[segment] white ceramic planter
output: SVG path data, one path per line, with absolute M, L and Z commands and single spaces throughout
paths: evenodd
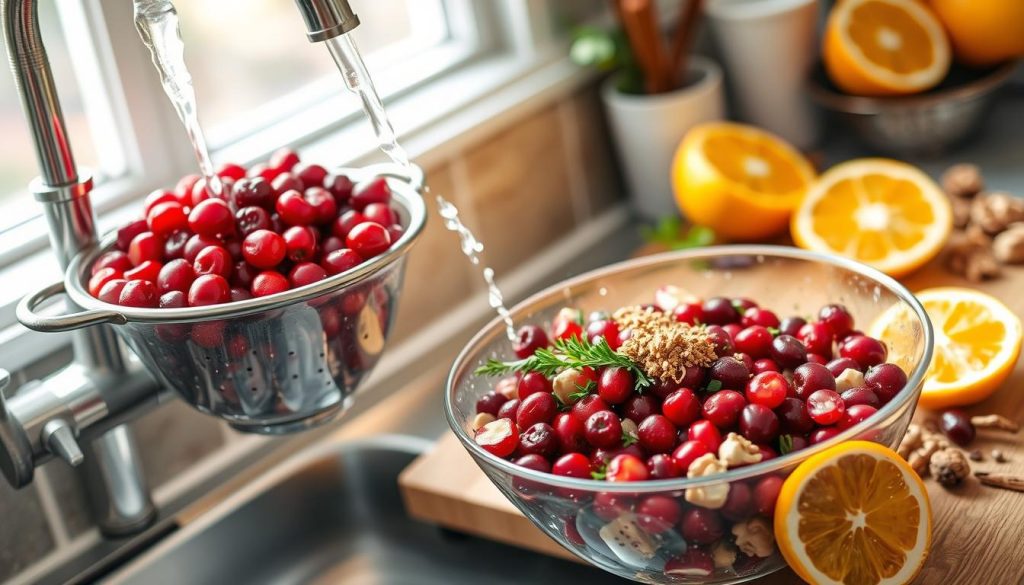
M 722 73 L 720 68 L 709 59 L 693 55 L 689 63 L 689 83 L 683 88 L 670 93 L 654 95 L 621 94 L 616 88 L 614 79 L 607 80 L 602 89 L 602 97 L 627 182 L 633 207 L 643 218 L 652 219 L 678 214 L 671 185 L 671 165 L 676 150 L 687 130 L 702 122 L 723 119 L 725 114 Z

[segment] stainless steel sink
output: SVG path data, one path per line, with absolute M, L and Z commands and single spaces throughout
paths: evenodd
M 293 584 L 416 585 L 575 583 L 620 585 L 625 582 L 600 570 L 448 531 L 410 519 L 405 513 L 397 484 L 398 474 L 430 443 L 413 437 L 392 436 L 322 445 L 300 455 L 253 482 L 179 530 L 107 580 L 112 583 L 156 585 L 165 584 Z

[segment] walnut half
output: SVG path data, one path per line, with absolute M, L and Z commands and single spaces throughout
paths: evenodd
M 1024 199 L 1019 199 L 1007 193 L 998 192 L 981 195 L 974 199 L 971 210 L 971 221 L 987 233 L 993 235 L 1002 232 L 1011 224 L 1024 221 Z
M 755 518 L 745 522 L 739 522 L 733 525 L 732 532 L 734 534 L 737 547 L 748 556 L 754 556 L 763 558 L 771 555 L 774 550 L 774 535 L 772 527 L 762 518 Z
M 946 264 L 949 270 L 964 277 L 973 282 L 979 282 L 986 279 L 996 277 L 1001 274 L 1001 269 L 992 249 L 992 240 L 978 226 L 972 225 L 963 232 L 954 232 L 951 236 L 947 247 Z
M 718 509 L 723 507 L 728 496 L 730 487 L 727 482 L 720 482 L 700 487 L 688 488 L 685 493 L 685 500 L 695 505 L 710 509 Z M 726 472 L 726 466 L 711 453 L 707 453 L 694 460 L 690 465 L 687 472 L 687 478 L 705 477 Z
M 1015 223 L 1008 227 L 1007 230 L 996 235 L 993 241 L 993 252 L 997 260 L 1005 264 L 1013 264 L 1024 263 L 1024 223 Z

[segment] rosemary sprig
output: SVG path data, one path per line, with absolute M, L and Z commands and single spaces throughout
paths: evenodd
M 598 385 L 592 380 L 587 380 L 586 384 L 582 386 L 578 384 L 576 386 L 578 391 L 574 393 L 568 394 L 573 403 L 589 395 Z
M 784 455 L 790 453 L 793 449 L 793 439 L 791 435 L 785 434 L 779 437 L 779 454 Z
M 625 431 L 622 435 L 622 447 L 628 447 L 634 444 L 638 443 L 638 437 L 631 433 L 625 433 Z
M 597 480 L 605 480 L 607 476 L 607 465 L 602 465 L 595 470 L 591 472 L 592 479 Z
M 554 350 L 543 348 L 537 349 L 534 355 L 524 359 L 505 362 L 493 359 L 489 360 L 475 371 L 476 375 L 498 376 L 513 373 L 537 372 L 547 377 L 552 377 L 565 368 L 601 367 L 621 367 L 631 372 L 635 379 L 635 388 L 639 393 L 654 382 L 628 357 L 612 350 L 604 339 L 600 338 L 594 343 L 574 337 L 564 340 L 555 340 Z

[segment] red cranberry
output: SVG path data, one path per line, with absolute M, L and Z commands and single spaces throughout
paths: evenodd
M 312 228 L 305 226 L 293 226 L 285 231 L 282 235 L 286 248 L 286 257 L 295 262 L 302 262 L 310 260 L 316 254 L 317 236 L 316 232 Z
M 673 313 L 677 322 L 693 325 L 706 322 L 701 303 L 681 303 L 674 308 Z
M 146 260 L 131 270 L 125 272 L 123 277 L 129 280 L 144 280 L 155 283 L 159 276 L 159 273 L 162 268 L 162 263 L 152 260 Z
M 258 230 L 268 230 L 272 228 L 272 224 L 269 213 L 261 207 L 249 206 L 238 210 L 235 215 L 238 232 L 243 238 Z
M 152 210 L 158 205 L 165 203 L 172 203 L 181 206 L 181 201 L 175 192 L 162 189 L 158 189 L 151 192 L 144 200 L 143 213 L 143 217 L 147 218 L 147 223 Z M 149 227 L 150 231 L 154 231 L 151 225 Z
M 831 357 L 832 351 L 833 335 L 824 323 L 818 322 L 805 324 L 796 335 L 797 339 L 804 344 L 808 352 Z
M 545 423 L 536 423 L 522 432 L 519 439 L 518 452 L 523 455 L 539 455 L 545 457 L 550 457 L 554 455 L 558 452 L 558 441 L 553 429 L 551 426 Z
M 779 372 L 779 367 L 771 358 L 763 358 L 755 361 L 753 367 L 752 372 L 754 375 L 766 372 Z
M 190 174 L 179 179 L 174 189 L 175 193 L 181 198 L 183 203 L 186 203 L 190 201 L 192 191 L 195 185 L 201 178 L 201 176 L 197 174 Z
M 681 471 L 684 476 L 691 464 L 698 458 L 712 451 L 705 442 L 698 440 L 687 440 L 678 446 L 673 452 L 671 456 L 676 465 Z
M 781 334 L 773 339 L 772 344 L 771 358 L 781 367 L 788 369 L 794 368 L 806 362 L 807 355 L 807 351 L 804 345 L 794 337 Z
M 820 309 L 818 316 L 819 321 L 825 325 L 831 333 L 833 337 L 837 339 L 841 338 L 852 330 L 854 325 L 854 320 L 850 313 L 843 305 L 835 304 L 831 304 L 825 306 Z
M 115 279 L 107 282 L 100 290 L 97 298 L 103 302 L 111 304 L 119 304 L 120 299 L 120 295 L 124 287 L 129 281 L 125 279 Z
M 750 373 L 743 361 L 729 355 L 718 358 L 711 366 L 708 375 L 711 380 L 715 380 L 720 383 L 722 388 L 733 390 L 744 390 L 751 374 Z
M 622 413 L 624 417 L 629 419 L 638 424 L 651 415 L 656 413 L 659 405 L 654 397 L 647 395 L 634 395 L 625 402 L 622 407 Z
M 548 423 L 552 421 L 557 413 L 557 405 L 552 395 L 547 393 L 537 393 L 521 399 L 521 403 L 517 413 L 516 423 L 521 428 L 527 428 L 539 422 Z
M 320 165 L 309 163 L 301 163 L 293 167 L 292 171 L 306 186 L 317 185 L 322 185 L 324 180 L 328 173 L 326 169 Z
M 241 180 L 235 183 L 232 192 L 232 199 L 236 208 L 257 207 L 266 210 L 273 209 L 275 198 L 274 188 L 262 177 L 254 177 Z
M 758 325 L 753 325 L 742 330 L 735 336 L 734 345 L 736 350 L 747 354 L 756 359 L 767 357 L 770 353 L 771 349 L 773 336 L 764 326 Z
M 711 555 L 707 552 L 695 547 L 689 547 L 684 554 L 671 558 L 665 563 L 664 570 L 665 575 L 671 580 L 677 579 L 679 577 L 708 577 L 716 570 Z
M 192 235 L 188 230 L 183 229 L 172 233 L 168 236 L 164 243 L 164 258 L 168 260 L 183 258 L 186 245 Z
M 638 426 L 638 434 L 639 444 L 647 451 L 651 453 L 668 453 L 674 448 L 677 442 L 677 429 L 664 415 L 654 414 L 644 419 Z
M 864 386 L 865 387 L 852 388 L 843 392 L 841 396 L 847 408 L 857 405 L 865 405 L 877 408 L 883 404 L 875 392 L 870 387 Z
M 508 418 L 514 421 L 521 401 L 517 398 L 513 398 L 504 403 L 500 408 L 496 416 L 498 418 Z
M 490 391 L 478 399 L 476 403 L 476 412 L 490 414 L 496 417 L 501 407 L 508 399 L 503 395 L 494 391 Z
M 727 519 L 736 522 L 744 521 L 750 518 L 755 512 L 755 505 L 752 491 L 746 483 L 742 482 L 734 482 L 730 484 L 730 490 L 724 505 L 720 510 L 721 515 Z
M 622 441 L 622 431 L 621 424 L 617 415 L 609 410 L 603 410 L 595 413 L 588 418 L 585 423 L 585 437 L 590 444 L 596 447 L 605 448 L 609 448 L 620 445 Z
M 210 236 L 203 236 L 195 234 L 188 239 L 183 249 L 182 258 L 191 264 L 202 250 L 210 246 L 221 246 L 222 242 L 217 238 Z
M 853 369 L 859 371 L 863 371 L 859 364 L 850 358 L 841 357 L 832 360 L 826 364 L 826 366 L 834 377 L 838 377 L 840 374 L 847 369 Z
M 355 226 L 346 237 L 346 245 L 357 253 L 364 259 L 369 259 L 386 251 L 391 245 L 391 238 L 385 227 L 373 222 L 368 221 Z
M 553 426 L 562 453 L 577 452 L 581 452 L 587 450 L 588 446 L 586 443 L 584 425 L 575 417 L 569 413 L 560 413 L 554 419 Z
M 549 344 L 548 338 L 543 328 L 535 325 L 524 325 L 518 330 L 516 339 L 513 344 L 513 349 L 517 357 L 524 359 L 533 355 L 537 349 L 546 348 Z
M 166 236 L 177 230 L 183 229 L 188 227 L 188 220 L 181 204 L 174 202 L 166 202 L 158 204 L 151 209 L 147 215 L 147 224 L 152 232 L 160 236 Z
M 219 199 L 209 199 L 201 202 L 193 208 L 188 218 L 188 223 L 191 230 L 197 234 L 208 236 L 215 236 L 223 234 L 233 234 L 235 226 L 234 221 L 234 215 L 227 203 Z
M 789 434 L 796 435 L 802 435 L 808 433 L 814 428 L 815 424 L 808 413 L 806 405 L 803 401 L 797 398 L 787 397 L 775 410 L 776 416 L 778 417 L 782 431 Z
M 230 290 L 230 302 L 238 302 L 251 299 L 252 295 L 248 289 L 244 288 L 232 287 Z
M 334 222 L 331 227 L 332 234 L 340 239 L 345 240 L 350 231 L 357 225 L 367 222 L 368 220 L 364 215 L 354 210 L 348 210 L 340 215 Z
M 698 420 L 689 427 L 687 435 L 688 440 L 702 442 L 708 449 L 711 453 L 717 453 L 719 447 L 722 441 L 721 434 L 717 427 L 710 420 Z
M 783 479 L 774 475 L 770 475 L 759 480 L 755 486 L 753 492 L 753 497 L 757 513 L 768 518 L 773 518 L 777 500 L 783 484 Z
M 636 509 L 637 521 L 640 528 L 651 534 L 660 534 L 671 530 L 679 523 L 682 512 L 682 507 L 674 498 L 664 495 L 652 495 L 641 500 Z
M 515 464 L 521 467 L 544 473 L 550 473 L 551 466 L 547 459 L 543 456 L 535 454 L 529 454 L 516 459 Z
M 237 285 L 246 289 L 250 289 L 253 281 L 259 270 L 255 268 L 243 260 L 235 263 L 231 284 Z
M 754 443 L 769 443 L 777 437 L 780 425 L 777 417 L 773 411 L 767 407 L 760 404 L 748 404 L 743 409 L 739 418 L 739 432 Z
M 580 453 L 569 453 L 562 456 L 553 463 L 551 473 L 562 476 L 586 479 L 591 479 L 592 468 L 589 459 L 584 455 Z
M 635 455 L 623 454 L 614 456 L 609 462 L 606 469 L 606 480 L 610 482 L 624 482 L 645 481 L 649 479 L 649 473 L 643 460 Z
M 123 278 L 123 273 L 117 269 L 111 268 L 105 268 L 93 273 L 88 282 L 88 289 L 90 294 L 94 297 L 98 297 L 104 285 L 111 281 Z
M 731 324 L 721 325 L 722 329 L 727 332 L 735 345 L 735 339 L 738 334 L 742 329 L 738 323 L 729 323 Z
M 758 307 L 752 307 L 745 310 L 741 318 L 741 325 L 744 327 L 759 326 L 767 328 L 773 328 L 778 329 L 781 324 L 777 315 L 771 311 Z
M 117 230 L 116 245 L 118 249 L 123 252 L 128 252 L 131 243 L 133 239 L 144 232 L 148 231 L 148 226 L 145 220 L 138 220 L 121 227 Z
M 702 308 L 705 319 L 705 323 L 717 325 L 723 325 L 731 323 L 735 323 L 739 321 L 740 315 L 730 299 L 722 297 L 714 297 L 704 301 Z
M 148 260 L 158 261 L 162 260 L 163 248 L 163 242 L 157 235 L 151 232 L 143 232 L 136 236 L 131 242 L 128 249 L 128 255 L 134 267 Z
M 691 366 L 693 367 L 688 367 L 677 387 L 698 388 L 703 387 L 707 372 L 705 368 L 697 366 Z
M 324 178 L 323 185 L 334 197 L 338 205 L 347 204 L 351 197 L 354 185 L 352 181 L 346 175 L 338 174 L 331 174 Z
M 746 398 L 750 403 L 762 405 L 770 409 L 780 406 L 790 391 L 789 384 L 784 376 L 778 372 L 770 371 L 755 375 L 748 383 L 746 390 Z
M 190 306 L 205 306 L 218 304 L 230 301 L 230 288 L 228 283 L 224 277 L 214 274 L 206 274 L 197 277 L 190 287 L 188 294 L 188 301 Z
M 256 275 L 253 280 L 251 287 L 251 292 L 254 297 L 262 297 L 283 292 L 289 289 L 289 283 L 286 277 L 277 271 L 271 270 L 266 270 Z
M 791 443 L 791 447 L 790 452 L 798 451 L 804 449 L 809 445 L 809 441 L 803 436 L 799 435 L 794 435 L 790 437 Z
M 573 404 L 571 411 L 574 416 L 584 423 L 595 413 L 604 410 L 609 410 L 609 406 L 596 394 L 588 394 Z
M 243 241 L 242 252 L 243 256 L 248 263 L 258 268 L 272 268 L 278 264 L 284 259 L 286 252 L 286 245 L 284 239 L 278 234 L 269 230 L 258 230 L 248 235 Z
M 386 226 L 398 223 L 398 218 L 396 214 L 389 205 L 382 203 L 373 203 L 366 206 L 362 211 L 363 215 L 369 220 Z
M 166 293 L 172 291 L 179 291 L 186 294 L 190 289 L 192 282 L 195 280 L 196 274 L 190 263 L 182 259 L 177 259 L 169 262 L 162 267 L 159 274 L 156 282 L 159 293 Z
M 808 397 L 806 402 L 808 413 L 815 422 L 821 425 L 832 425 L 839 421 L 842 417 L 845 411 L 845 404 L 842 399 L 836 392 L 829 390 L 817 390 Z
M 273 153 L 269 160 L 269 166 L 281 172 L 290 172 L 295 166 L 299 164 L 300 160 L 299 156 L 292 150 L 286 147 L 282 147 Z
M 672 457 L 666 454 L 655 454 L 647 460 L 647 467 L 651 480 L 657 480 L 670 479 L 680 477 L 683 475 Z
M 608 404 L 613 405 L 623 403 L 632 395 L 634 384 L 634 379 L 632 374 L 627 369 L 618 367 L 612 367 L 603 369 L 597 384 L 598 395 Z
M 120 294 L 118 303 L 123 306 L 138 308 L 157 308 L 159 300 L 159 295 L 155 285 L 152 282 L 143 280 L 129 280 L 123 287 Z
M 361 211 L 367 206 L 373 203 L 378 203 L 389 204 L 391 199 L 391 193 L 390 188 L 385 179 L 381 177 L 359 185 L 355 189 L 350 199 L 350 203 L 354 209 Z
M 813 430 L 809 437 L 810 444 L 818 444 L 830 440 L 842 431 L 836 427 L 824 427 Z
M 960 446 L 966 446 L 975 438 L 976 430 L 968 415 L 963 410 L 953 409 L 942 413 L 940 420 L 940 430 L 952 441 Z
M 846 337 L 839 345 L 839 353 L 841 357 L 846 357 L 855 361 L 860 365 L 862 369 L 868 368 L 885 362 L 887 355 L 887 351 L 885 347 L 879 340 L 863 335 Z
M 321 265 L 328 275 L 333 275 L 342 273 L 362 263 L 362 258 L 352 250 L 345 248 L 328 253 L 321 262 Z
M 632 512 L 635 502 L 633 497 L 626 495 L 608 492 L 600 492 L 595 495 L 592 509 L 595 515 L 604 520 L 610 522 L 618 519 L 621 515 Z
M 102 254 L 93 265 L 90 273 L 94 275 L 106 268 L 111 268 L 119 272 L 123 272 L 132 268 L 133 264 L 127 254 L 118 250 L 114 250 Z
M 683 517 L 681 529 L 684 538 L 689 542 L 697 544 L 710 544 L 721 538 L 724 533 L 724 528 L 717 512 L 704 508 L 695 507 L 688 510 Z
M 798 317 L 787 317 L 781 321 L 778 327 L 780 333 L 796 337 L 802 327 L 807 323 L 805 319 Z
M 814 392 L 818 390 L 836 390 L 836 384 L 835 378 L 831 373 L 826 366 L 813 363 L 805 363 L 794 370 L 792 378 L 793 382 L 792 386 L 794 394 L 797 398 L 804 400 Z
M 714 346 L 716 355 L 721 356 L 725 356 L 734 353 L 732 338 L 722 327 L 715 325 L 707 326 L 705 331 L 708 336 L 709 340 Z
M 299 191 L 293 189 L 285 192 L 278 199 L 275 205 L 275 209 L 285 223 L 289 225 L 294 225 L 304 226 L 313 224 L 317 218 L 317 211 L 303 196 Z
M 742 297 L 737 297 L 730 300 L 733 306 L 737 311 L 737 312 L 741 314 L 752 308 L 757 308 L 758 304 L 750 298 Z
M 302 181 L 297 177 L 290 173 L 281 173 L 272 180 L 271 186 L 274 193 L 278 197 L 290 191 L 302 192 L 305 187 Z
M 875 387 L 875 392 L 882 403 L 887 403 L 907 385 L 907 377 L 903 370 L 897 365 L 890 363 L 883 363 L 872 367 L 868 368 L 864 375 L 864 382 Z
M 232 163 L 223 163 L 215 173 L 220 177 L 226 179 L 238 180 L 244 178 L 246 175 L 246 169 L 239 165 Z
M 234 263 L 231 255 L 225 248 L 218 246 L 210 246 L 203 249 L 196 257 L 193 266 L 196 275 L 217 274 L 225 278 L 230 278 Z
M 184 293 L 176 290 L 172 290 L 161 295 L 159 299 L 159 308 L 163 309 L 172 308 L 184 308 L 188 306 L 186 297 Z
M 706 399 L 703 405 L 704 418 L 720 429 L 728 429 L 735 425 L 746 402 L 742 394 L 732 390 L 723 390 L 713 394 Z
M 702 407 L 700 400 L 692 390 L 688 388 L 681 388 L 667 396 L 662 404 L 662 412 L 666 418 L 675 425 L 681 427 L 685 427 L 698 419 L 701 415 Z
M 528 372 L 521 376 L 517 385 L 517 394 L 519 398 L 524 400 L 530 396 L 537 393 L 552 393 L 552 382 L 542 374 L 538 372 Z
M 589 341 L 596 344 L 599 339 L 604 339 L 612 350 L 617 350 L 620 345 L 619 336 L 620 330 L 614 321 L 602 319 L 590 322 L 587 326 L 586 331 L 586 336 Z
M 578 339 L 582 338 L 582 328 L 580 324 L 571 319 L 559 318 L 552 323 L 552 336 L 557 340 L 567 340 L 574 337 Z
M 489 423 L 476 432 L 474 440 L 480 447 L 494 455 L 503 458 L 512 455 L 518 445 L 519 433 L 517 426 L 508 419 L 498 419 Z M 552 468 L 552 472 L 558 474 L 556 470 Z
M 337 216 L 338 207 L 333 195 L 328 191 L 320 187 L 311 187 L 305 191 L 304 196 L 307 201 L 313 208 L 315 212 L 315 217 L 314 222 L 319 225 L 330 224 Z
M 336 236 L 330 235 L 330 231 L 323 235 L 325 236 L 321 245 L 321 253 L 322 257 L 325 257 L 333 252 L 344 249 L 346 249 L 344 241 Z
M 872 406 L 862 404 L 860 405 L 847 405 L 843 417 L 836 423 L 836 427 L 840 429 L 845 430 L 867 419 L 878 411 Z

